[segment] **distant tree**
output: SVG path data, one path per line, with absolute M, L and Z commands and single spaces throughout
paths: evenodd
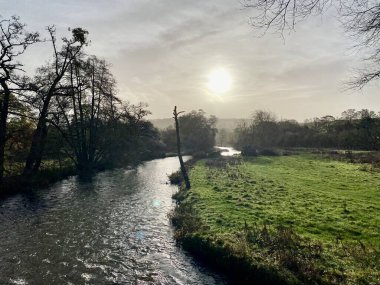
M 342 111 L 341 119 L 350 121 L 351 122 L 353 120 L 358 119 L 358 115 L 355 109 L 349 109 L 347 110 L 343 112 Z
M 366 149 L 370 149 L 379 150 L 380 146 L 380 124 L 379 119 L 373 111 L 369 111 L 368 109 L 364 109 L 360 111 L 361 116 L 360 120 L 358 124 L 358 127 L 361 131 L 361 136 L 360 136 L 362 144 Z
M 176 130 L 172 127 L 174 126 L 170 126 L 165 129 L 161 131 L 161 139 L 165 146 L 165 150 L 168 152 L 172 152 L 175 151 L 176 147 Z
M 370 118 L 376 118 L 377 116 L 375 112 L 367 109 L 363 109 L 359 111 L 358 112 L 359 118 L 363 119 Z
M 179 122 L 181 126 L 181 136 L 183 144 L 183 148 L 188 151 L 193 152 L 207 152 L 213 149 L 215 145 L 215 137 L 217 132 L 216 123 L 218 119 L 214 116 L 207 117 L 205 112 L 202 109 L 197 111 L 192 111 L 183 115 L 179 118 Z
M 334 9 L 336 11 L 340 21 L 348 34 L 356 38 L 359 46 L 366 49 L 368 55 L 366 59 L 370 66 L 368 69 L 362 71 L 360 75 L 351 82 L 352 87 L 361 88 L 372 81 L 380 78 L 380 70 L 379 66 L 380 56 L 380 2 L 373 0 L 351 0 L 347 1 L 339 0 L 306 0 L 302 1 L 292 0 L 244 0 L 245 7 L 254 9 L 254 15 L 250 19 L 253 26 L 265 32 L 269 29 L 272 28 L 282 33 L 285 31 L 293 30 L 297 24 L 311 16 L 324 14 L 328 10 Z
M 253 113 L 252 118 L 253 122 L 256 126 L 257 125 L 274 122 L 276 121 L 276 116 L 271 112 L 263 110 L 257 110 Z
M 193 111 L 184 114 L 179 117 L 180 131 L 182 146 L 184 151 L 193 153 L 200 152 L 208 152 L 214 148 L 215 144 L 215 139 L 217 131 L 216 124 L 217 120 L 218 119 L 214 116 L 207 117 L 205 112 L 203 110 Z M 161 132 L 161 138 L 166 146 L 166 151 L 176 151 L 176 130 L 171 126 Z
M 260 148 L 267 147 L 271 147 L 276 145 L 278 136 L 277 135 L 277 129 L 276 118 L 274 114 L 270 112 L 261 110 L 258 110 L 253 113 L 251 129 L 253 138 L 253 145 Z
M 251 124 L 243 124 L 235 129 L 235 141 L 234 146 L 239 149 L 248 149 L 280 147 L 313 147 L 376 150 L 380 149 L 380 119 L 375 112 L 365 109 L 360 111 L 350 110 L 343 112 L 343 118 L 337 119 L 329 115 L 314 119 L 301 124 L 293 120 L 274 121 L 275 116 L 269 116 L 261 111 L 254 113 L 260 115 L 253 118 Z
M 146 118 L 150 113 L 147 108 L 147 104 L 141 103 L 134 105 L 127 102 L 122 102 L 118 112 L 118 120 L 109 127 L 107 128 L 108 132 L 111 130 L 110 134 L 106 135 L 107 139 L 105 155 L 104 159 L 107 163 L 119 165 L 119 166 L 126 163 L 137 163 L 142 160 L 146 160 L 163 156 L 163 146 L 160 137 L 159 131 L 154 127 L 152 123 L 146 120 Z
M 233 142 L 233 146 L 238 149 L 243 149 L 246 145 L 250 145 L 253 146 L 253 142 L 252 140 L 253 138 L 251 134 L 251 125 L 244 121 L 241 121 L 234 130 L 233 135 L 234 137 Z
M 217 143 L 218 145 L 224 147 L 228 140 L 228 132 L 225 128 L 221 128 L 223 129 L 218 130 L 217 139 L 218 142 Z
M 18 88 L 21 79 L 17 71 L 22 71 L 22 65 L 18 60 L 19 56 L 22 55 L 29 46 L 39 41 L 39 34 L 26 31 L 26 25 L 20 22 L 19 17 L 14 16 L 9 19 L 0 19 L 0 183 L 4 175 L 4 161 L 5 147 L 7 136 L 7 124 L 9 112 L 10 102 L 14 89 Z

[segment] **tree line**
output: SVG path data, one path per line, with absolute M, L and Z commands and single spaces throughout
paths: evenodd
M 333 148 L 359 150 L 380 150 L 380 114 L 366 109 L 357 111 L 352 108 L 343 112 L 340 117 L 336 117 L 328 115 L 301 123 L 294 120 L 277 120 L 275 115 L 270 112 L 259 110 L 254 112 L 251 122 L 240 124 L 234 131 L 232 142 L 236 148 L 241 149 L 247 148 L 262 149 L 281 147 L 302 147 L 325 148 Z
M 150 113 L 145 104 L 141 103 L 133 105 L 118 98 L 116 82 L 110 70 L 110 66 L 105 60 L 86 53 L 85 49 L 89 42 L 88 31 L 81 28 L 70 29 L 71 36 L 58 39 L 56 28 L 52 26 L 47 27 L 48 38 L 42 39 L 38 32 L 29 32 L 17 16 L 0 20 L 0 169 L 0 185 L 4 178 L 17 175 L 28 178 L 36 174 L 44 161 L 56 161 L 60 164 L 68 162 L 73 165 L 79 174 L 85 176 L 90 175 L 98 168 L 115 166 L 161 155 L 163 149 L 159 133 L 146 118 Z M 52 57 L 44 64 L 38 68 L 33 76 L 29 75 L 23 70 L 22 55 L 33 45 L 42 45 L 51 44 Z

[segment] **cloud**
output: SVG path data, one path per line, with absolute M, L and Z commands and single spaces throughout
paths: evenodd
M 121 97 L 132 102 L 143 101 L 149 104 L 155 118 L 171 116 L 172 105 L 178 104 L 184 110 L 203 109 L 220 117 L 248 117 L 254 109 L 263 108 L 275 111 L 282 117 L 300 119 L 328 114 L 338 114 L 346 108 L 365 108 L 380 109 L 380 100 L 376 88 L 368 88 L 363 92 L 342 92 L 343 82 L 350 77 L 350 71 L 360 65 L 360 55 L 351 51 L 352 41 L 344 37 L 337 21 L 329 14 L 324 19 L 314 18 L 297 25 L 297 31 L 283 38 L 270 34 L 260 38 L 248 24 L 248 18 L 253 11 L 243 9 L 239 1 L 223 0 L 218 1 L 168 0 L 161 1 L 149 0 L 111 1 L 89 0 L 76 1 L 72 0 L 62 1 L 34 0 L 14 1 L 0 0 L 1 15 L 7 17 L 14 14 L 19 14 L 32 30 L 42 30 L 47 25 L 56 23 L 59 33 L 67 33 L 66 27 L 80 26 L 89 30 L 92 42 L 87 51 L 106 59 L 112 63 L 112 69 L 117 79 Z M 233 79 L 233 89 L 225 95 L 211 94 L 206 85 L 208 73 L 213 69 L 222 66 L 229 70 Z M 44 62 L 51 48 L 47 45 L 42 48 L 34 48 L 25 59 L 29 66 L 37 66 Z

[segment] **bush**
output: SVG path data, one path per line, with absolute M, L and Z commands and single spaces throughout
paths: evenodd
M 208 158 L 217 158 L 221 156 L 221 152 L 220 150 L 216 150 L 216 151 L 209 152 L 207 155 Z
M 258 156 L 258 154 L 257 149 L 251 146 L 248 145 L 243 147 L 241 152 L 242 156 Z
M 176 185 L 180 185 L 182 183 L 183 179 L 181 171 L 179 171 L 181 170 L 177 171 L 169 175 L 169 179 L 171 184 Z
M 193 158 L 198 159 L 206 158 L 207 157 L 207 153 L 203 151 L 197 151 L 199 152 L 195 152 L 192 154 Z

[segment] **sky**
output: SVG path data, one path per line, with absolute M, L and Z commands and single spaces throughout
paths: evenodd
M 258 108 L 276 113 L 278 118 L 302 120 L 327 115 L 339 116 L 341 112 L 350 108 L 359 109 L 366 108 L 380 112 L 379 83 L 372 84 L 360 91 L 346 90 L 345 84 L 363 64 L 361 52 L 352 48 L 355 42 L 343 33 L 338 21 L 331 14 L 312 18 L 298 25 L 295 32 L 287 33 L 282 37 L 270 31 L 264 37 L 249 24 L 249 18 L 255 11 L 243 8 L 240 0 L 220 0 L 216 1 L 192 0 L 62 0 L 0 0 L 0 14 L 4 19 L 17 14 L 31 31 L 38 31 L 46 37 L 45 27 L 54 24 L 57 28 L 57 35 L 67 35 L 69 27 L 81 27 L 89 31 L 90 45 L 85 49 L 88 53 L 97 55 L 111 63 L 111 69 L 118 83 L 119 97 L 132 103 L 143 102 L 148 103 L 152 118 L 169 118 L 175 105 L 186 111 L 201 109 L 220 118 L 248 118 Z M 29 49 L 23 59 L 27 71 L 32 72 L 51 57 L 52 49 L 48 43 L 41 43 Z M 209 82 L 216 69 L 228 74 L 229 90 L 214 90 Z M 214 85 L 223 84 L 226 78 L 217 77 Z

